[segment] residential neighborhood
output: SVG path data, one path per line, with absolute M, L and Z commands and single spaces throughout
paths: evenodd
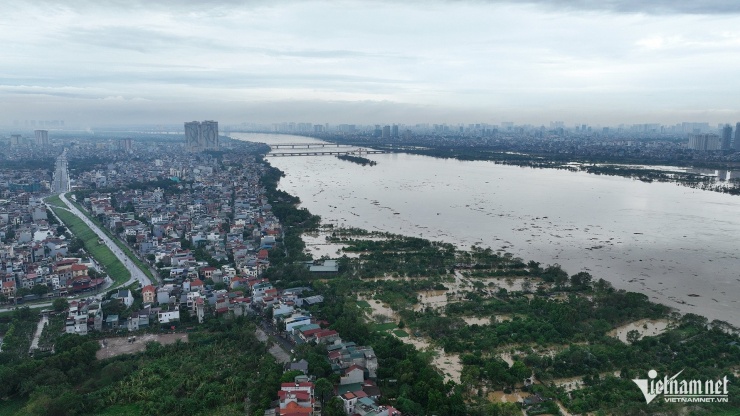
M 138 156 L 136 151 L 112 144 L 67 142 L 72 192 L 67 196 L 109 233 L 117 237 L 156 274 L 152 284 L 114 287 L 113 281 L 44 200 L 51 192 L 49 168 L 26 172 L 19 177 L 0 170 L 4 182 L 0 182 L 0 253 L 3 302 L 10 307 L 58 298 L 51 315 L 63 317 L 62 333 L 111 337 L 128 336 L 131 343 L 141 334 L 188 331 L 210 320 L 250 317 L 271 327 L 286 353 L 302 345 L 322 345 L 326 352 L 325 360 L 338 377 L 330 395 L 339 400 L 346 415 L 395 416 L 402 414 L 391 406 L 380 404 L 381 393 L 376 383 L 378 362 L 372 347 L 357 345 L 314 317 L 309 309 L 325 300 L 308 286 L 280 289 L 262 275 L 269 267 L 273 248 L 283 237 L 284 230 L 273 212 L 260 180 L 265 170 L 251 151 L 253 146 L 233 144 L 239 151 L 195 155 L 150 144 L 147 157 Z M 275 404 L 264 415 L 321 415 L 326 393 L 318 399 L 307 360 L 297 360 L 286 364 L 285 372 L 301 372 L 275 392 Z M 319 278 L 338 272 L 336 260 L 305 261 L 305 270 Z M 21 140 L 14 150 L 18 158 L 40 152 L 32 143 Z M 93 154 L 108 154 L 110 162 Z

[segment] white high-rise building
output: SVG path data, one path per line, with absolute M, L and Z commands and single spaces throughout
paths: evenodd
M 201 122 L 194 121 L 184 123 L 186 145 L 188 150 L 192 151 L 213 150 L 219 150 L 219 143 L 218 122 L 214 121 L 205 121 Z
M 219 145 L 218 122 L 214 121 L 203 121 L 200 125 L 200 129 L 202 141 L 202 145 L 201 148 L 208 150 L 219 150 Z
M 36 130 L 34 131 L 35 135 L 36 143 L 39 146 L 47 146 L 49 145 L 48 136 L 48 131 L 46 130 Z
M 195 151 L 200 149 L 200 123 L 196 121 L 191 122 L 187 122 L 184 124 L 185 134 L 186 146 L 189 151 Z
M 693 134 L 689 135 L 688 144 L 688 149 L 694 150 L 705 151 L 712 151 L 721 150 L 721 144 L 720 137 L 715 134 Z

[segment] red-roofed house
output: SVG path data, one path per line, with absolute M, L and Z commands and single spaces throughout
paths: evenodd
M 142 288 L 142 293 L 143 303 L 152 303 L 155 301 L 156 297 L 156 288 L 152 285 L 147 285 Z
M 342 400 L 344 404 L 344 410 L 347 415 L 353 415 L 355 408 L 358 398 L 353 392 L 347 392 L 339 396 Z
M 2 283 L 2 292 L 7 298 L 11 298 L 15 296 L 16 290 L 16 284 L 15 280 L 10 280 L 12 281 L 6 281 Z
M 316 334 L 322 331 L 322 329 L 317 329 L 299 330 L 299 336 L 304 342 L 308 342 L 314 338 L 315 334 Z
M 88 274 L 88 267 L 84 265 L 80 264 L 73 264 L 71 267 L 72 277 L 83 276 Z
M 311 416 L 315 414 L 315 408 L 314 385 L 310 382 L 302 382 L 298 383 L 282 383 L 281 389 L 278 393 L 279 401 L 279 416 Z
M 204 280 L 211 279 L 213 275 L 213 274 L 217 269 L 214 267 L 209 267 L 202 267 L 200 270 L 200 274 L 203 278 Z
M 335 340 L 339 339 L 339 335 L 337 331 L 331 330 L 322 330 L 314 335 L 315 336 L 317 343 L 321 343 L 330 344 L 334 342 Z
M 202 291 L 204 287 L 204 282 L 199 279 L 194 279 L 190 284 L 190 291 L 196 291 L 200 292 Z

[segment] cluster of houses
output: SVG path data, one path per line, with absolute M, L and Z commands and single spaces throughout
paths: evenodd
M 140 290 L 141 302 L 134 302 L 135 294 L 127 289 L 121 289 L 113 293 L 110 299 L 102 301 L 92 298 L 70 302 L 66 328 L 67 332 L 83 335 L 91 331 L 120 330 L 137 331 L 156 324 L 158 328 L 169 328 L 177 325 L 183 320 L 185 312 L 195 322 L 202 323 L 210 317 L 234 317 L 257 313 L 267 314 L 274 311 L 276 317 L 281 317 L 288 313 L 299 315 L 295 308 L 315 304 L 323 301 L 323 296 L 306 294 L 307 288 L 297 288 L 284 291 L 280 295 L 268 280 L 255 277 L 244 278 L 244 283 L 235 289 L 217 289 L 212 285 L 203 283 L 210 276 L 215 275 L 213 267 L 203 266 L 190 270 L 181 281 L 156 285 L 145 285 Z M 127 312 L 125 318 L 116 314 L 105 315 L 101 305 L 116 301 L 121 303 Z M 230 266 L 223 266 L 219 271 L 226 275 Z M 303 335 L 308 341 L 312 340 L 306 331 Z M 132 306 L 137 306 L 137 310 L 131 310 Z
M 76 291 L 82 288 L 82 275 L 87 275 L 86 271 L 88 267 L 93 267 L 93 263 L 75 266 L 75 270 L 70 270 L 70 263 L 85 263 L 81 259 L 69 260 L 59 263 L 68 253 L 68 240 L 63 236 L 57 237 L 56 228 L 48 219 L 46 207 L 40 199 L 25 192 L 11 194 L 10 199 L 0 199 L 0 241 L 0 278 L 2 285 L 2 293 L 6 300 L 14 301 L 19 289 L 31 289 L 38 284 L 48 285 L 51 290 L 59 292 Z M 7 188 L 4 193 L 8 196 Z
M 378 360 L 371 346 L 359 346 L 354 343 L 342 340 L 338 332 L 327 328 L 328 322 L 316 320 L 309 312 L 301 308 L 323 301 L 322 295 L 302 296 L 309 288 L 299 287 L 284 290 L 278 295 L 274 297 L 272 285 L 264 279 L 250 283 L 256 310 L 268 315 L 265 308 L 269 307 L 275 327 L 280 329 L 285 339 L 296 345 L 308 343 L 326 345 L 327 359 L 333 370 L 340 375 L 340 380 L 335 389 L 335 394 L 342 400 L 345 413 L 352 416 L 397 416 L 402 414 L 393 407 L 378 404 L 381 394 L 375 382 L 378 369 Z M 286 383 L 281 386 L 276 407 L 267 411 L 265 415 L 289 416 L 294 415 L 318 415 L 316 402 L 313 392 L 313 385 L 308 377 L 308 363 L 304 360 L 287 364 L 286 371 L 299 370 L 304 374 L 297 377 L 294 383 Z
M 30 246 L 40 245 L 39 253 L 29 256 L 28 246 L 17 240 L 8 244 L 0 245 L 0 281 L 2 281 L 2 294 L 7 302 L 19 303 L 25 301 L 37 300 L 41 297 L 53 297 L 73 295 L 95 291 L 104 287 L 107 280 L 101 277 L 102 273 L 98 264 L 92 258 L 67 257 L 67 244 L 66 239 L 49 236 L 44 237 L 47 231 L 41 230 L 42 237 L 34 237 L 44 240 L 35 240 Z M 38 292 L 34 291 L 35 286 L 42 286 L 43 290 Z M 24 241 L 25 237 L 21 236 L 20 241 Z
M 282 383 L 278 395 L 277 406 L 264 412 L 264 416 L 317 416 L 321 414 L 321 403 L 316 399 L 315 385 L 307 375 L 298 375 L 293 382 Z M 362 390 L 344 393 L 339 396 L 344 403 L 344 411 L 349 416 L 402 416 L 401 412 L 391 406 L 377 404 L 377 400 L 380 396 L 379 390 L 372 384 L 377 393 L 375 396 L 370 396 Z M 361 369 L 356 368 L 351 371 L 352 376 L 356 373 L 361 375 Z
M 245 277 L 258 277 L 269 265 L 269 251 L 283 232 L 279 222 L 272 212 L 259 181 L 262 173 L 261 165 L 254 163 L 241 163 L 239 169 L 227 169 L 211 166 L 199 166 L 195 182 L 179 185 L 168 191 L 161 188 L 124 190 L 110 193 L 94 193 L 83 201 L 92 214 L 101 218 L 110 229 L 123 236 L 138 252 L 142 257 L 148 257 L 161 268 L 171 267 L 171 276 L 174 280 L 199 264 L 194 251 L 205 252 L 212 261 L 232 264 L 231 270 L 214 270 L 214 275 L 205 277 L 232 288 L 243 285 Z M 178 178 L 173 176 L 172 181 L 177 182 Z
M 211 317 L 258 313 L 268 317 L 293 344 L 314 343 L 326 345 L 328 361 L 341 378 L 335 392 L 342 401 L 346 415 L 371 416 L 400 416 L 396 409 L 378 404 L 381 395 L 376 383 L 378 364 L 373 348 L 344 341 L 336 331 L 326 328 L 327 322 L 317 322 L 306 309 L 324 300 L 322 296 L 312 294 L 309 288 L 299 287 L 280 291 L 262 276 L 270 264 L 269 253 L 283 233 L 280 224 L 274 215 L 260 182 L 264 167 L 240 152 L 225 153 L 221 160 L 203 154 L 194 159 L 178 152 L 156 152 L 138 160 L 124 157 L 103 167 L 80 172 L 75 178 L 76 188 L 110 188 L 156 180 L 170 181 L 159 187 L 131 187 L 125 190 L 92 193 L 81 202 L 110 229 L 128 241 L 141 257 L 146 258 L 164 272 L 161 284 L 141 287 L 140 294 L 127 289 L 117 290 L 103 301 L 94 297 L 70 301 L 66 316 L 65 332 L 83 335 L 93 331 L 138 331 L 153 326 L 170 328 L 185 318 L 200 323 Z M 0 235 L 6 243 L 0 246 L 2 290 L 10 298 L 18 288 L 31 288 L 37 284 L 47 284 L 59 295 L 71 295 L 101 287 L 104 279 L 90 278 L 88 271 L 97 267 L 92 261 L 67 257 L 67 241 L 50 233 L 45 207 L 27 192 L 3 193 L 10 200 L 0 200 Z M 300 369 L 303 374 L 281 386 L 276 407 L 267 412 L 280 416 L 319 415 L 320 411 L 306 361 L 290 363 L 288 370 Z M 337 262 L 328 261 L 305 264 L 310 271 L 320 275 L 337 273 Z M 72 147 L 72 154 L 91 150 L 90 145 Z M 12 239 L 5 238 L 11 227 L 15 232 Z M 108 302 L 119 302 L 116 308 L 105 307 Z

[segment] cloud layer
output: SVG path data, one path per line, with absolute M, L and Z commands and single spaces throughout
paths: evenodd
M 736 29 L 740 3 L 719 1 L 615 1 L 587 2 L 572 0 L 514 2 L 471 0 L 403 3 L 384 1 L 228 1 L 100 2 L 71 0 L 64 2 L 3 2 L 0 9 L 0 125 L 19 119 L 61 119 L 82 123 L 173 123 L 181 120 L 213 118 L 228 122 L 308 121 L 337 123 L 496 122 L 508 120 L 538 124 L 561 118 L 574 123 L 671 122 L 694 119 L 720 123 L 740 119 L 737 101 L 731 92 L 740 90 L 735 68 L 740 64 L 740 29 Z

